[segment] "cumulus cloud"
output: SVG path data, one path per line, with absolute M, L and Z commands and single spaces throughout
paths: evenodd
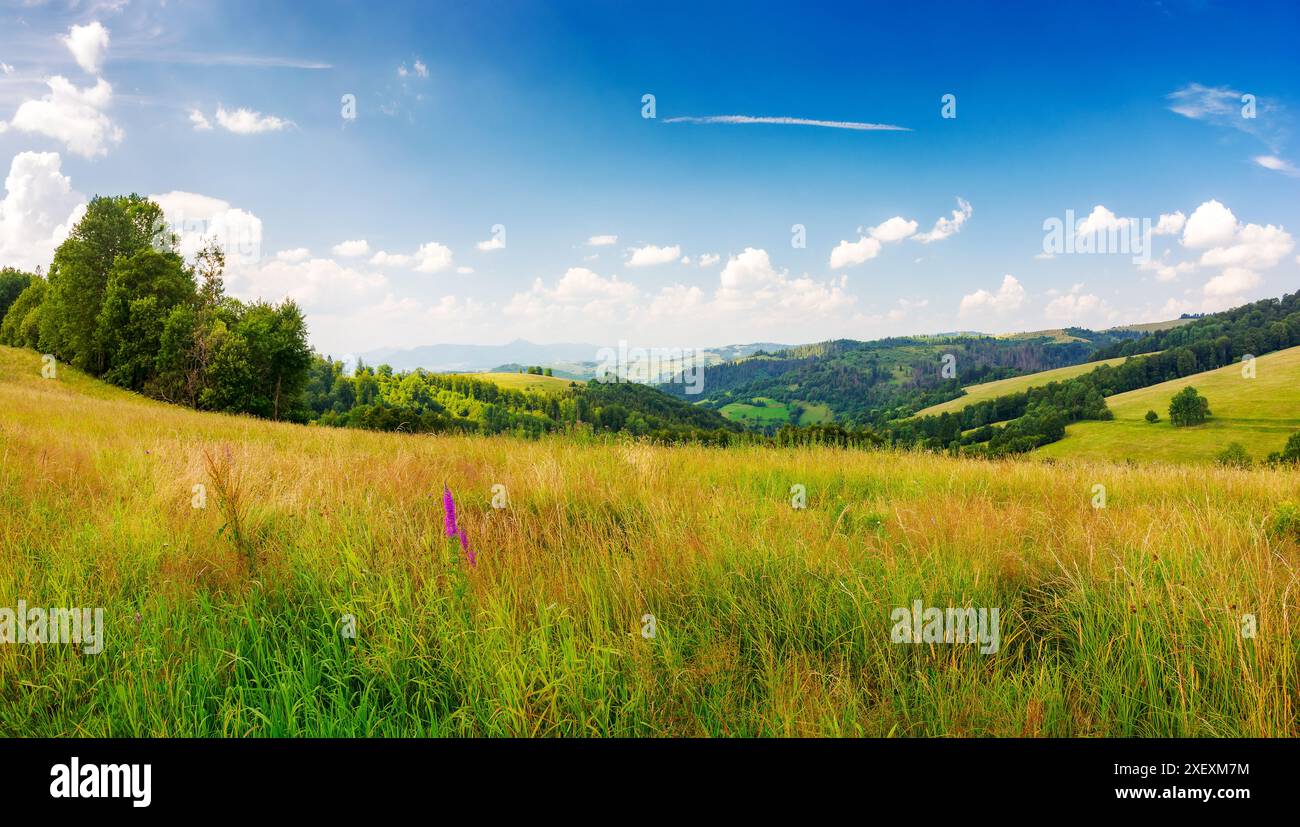
M 0 203 L 0 263 L 29 271 L 37 267 L 48 268 L 55 248 L 62 242 L 85 208 L 85 197 L 72 189 L 70 178 L 61 172 L 61 159 L 58 153 L 21 152 L 13 158 L 5 181 L 6 195 Z
M 476 243 L 476 248 L 480 251 L 484 252 L 504 249 L 506 245 L 504 237 L 499 236 L 494 236 L 493 238 Z
M 70 28 L 69 33 L 61 38 L 63 42 L 83 70 L 91 74 L 98 74 L 101 63 L 107 51 L 109 43 L 109 30 L 96 21 L 86 25 L 74 25 Z
M 940 217 L 930 231 L 913 235 L 913 239 L 927 244 L 945 239 L 958 232 L 967 220 L 973 215 L 971 204 L 958 196 L 957 200 L 958 208 L 952 211 L 950 217 Z
M 1186 221 L 1182 236 L 1182 245 L 1194 249 L 1210 247 L 1228 242 L 1235 236 L 1238 223 L 1232 211 L 1215 199 L 1201 204 Z
M 437 242 L 428 242 L 420 247 L 416 252 L 414 257 L 417 262 L 413 269 L 418 272 L 427 273 L 433 273 L 442 271 L 451 267 L 453 263 L 453 254 L 450 248 Z
M 1070 292 L 1053 298 L 1045 307 L 1044 314 L 1047 319 L 1069 325 L 1082 325 L 1100 322 L 1111 322 L 1117 315 L 1102 298 L 1094 294 L 1082 292 L 1083 285 L 1075 285 Z
M 991 312 L 1000 315 L 1013 312 L 1021 308 L 1025 302 L 1026 292 L 1020 282 L 1010 274 L 1006 274 L 996 293 L 981 289 L 962 297 L 959 308 L 959 316 L 966 316 Z
M 211 123 L 205 115 L 199 109 L 190 109 L 188 117 L 195 131 L 210 131 L 214 128 Z
M 1176 235 L 1183 231 L 1186 221 L 1186 216 L 1180 211 L 1170 214 L 1161 214 L 1156 225 L 1152 230 L 1152 235 Z
M 716 264 L 720 261 L 720 256 L 716 254 L 706 253 L 699 256 L 697 261 L 697 265 L 702 268 L 710 267 Z
M 1207 299 L 1222 299 L 1236 296 L 1260 285 L 1263 281 L 1258 274 L 1251 270 L 1239 267 L 1230 267 L 1207 282 L 1203 289 Z
M 281 251 L 276 254 L 276 259 L 285 262 L 294 263 L 304 261 L 311 257 L 310 251 L 306 248 L 294 248 Z
M 391 253 L 382 250 L 376 252 L 369 261 L 373 266 L 402 268 L 409 265 L 412 260 L 412 256 L 408 255 Z
M 294 299 L 308 314 L 354 311 L 360 301 L 378 298 L 378 294 L 387 286 L 387 279 L 380 273 L 361 271 L 341 264 L 331 259 L 313 258 L 297 261 L 287 261 L 277 258 L 261 264 L 233 268 L 226 281 L 231 293 L 240 298 L 279 301 L 285 298 Z
M 370 252 L 370 246 L 367 240 L 363 239 L 347 240 L 334 245 L 331 250 L 334 255 L 345 257 L 358 257 L 366 255 Z
M 250 212 L 234 207 L 225 200 L 182 190 L 148 196 L 163 209 L 165 219 L 170 229 L 179 236 L 179 252 L 189 260 L 207 243 L 215 240 L 225 254 L 228 268 L 256 263 L 260 258 L 263 229 L 261 220 Z
M 916 221 L 904 219 L 900 216 L 895 216 L 876 226 L 869 229 L 869 235 L 876 240 L 887 243 L 899 241 L 911 236 L 916 232 L 918 225 Z
M 112 86 L 100 77 L 94 86 L 81 89 L 62 76 L 53 76 L 46 81 L 50 92 L 38 100 L 28 100 L 21 104 L 7 127 L 50 137 L 63 143 L 69 151 L 87 158 L 105 156 L 110 146 L 121 143 L 123 131 L 113 124 L 105 112 L 112 100 Z
M 219 104 L 216 114 L 216 120 L 222 128 L 234 134 L 245 135 L 284 130 L 294 125 L 293 122 L 273 115 L 265 115 L 259 112 L 243 107 L 232 110 L 227 110 Z
M 681 255 L 681 249 L 679 245 L 666 246 L 646 245 L 642 247 L 630 249 L 628 258 L 624 265 L 628 267 L 641 267 L 659 265 L 677 261 Z
M 859 265 L 878 256 L 882 248 L 882 243 L 875 238 L 867 237 L 861 237 L 855 242 L 843 240 L 832 250 L 829 262 L 831 269 L 840 269 L 844 267 Z
M 1088 216 L 1076 226 L 1076 236 L 1080 237 L 1104 233 L 1123 231 L 1132 224 L 1132 220 L 1118 217 L 1103 205 L 1096 205 Z
M 782 310 L 800 314 L 827 314 L 852 304 L 855 300 L 845 292 L 843 278 L 837 282 L 818 282 L 806 276 L 791 279 L 785 271 L 776 271 L 766 250 L 747 247 L 741 254 L 729 258 L 720 275 L 719 284 L 714 299 L 719 308 L 726 311 Z
M 586 243 L 589 246 L 611 246 L 617 243 L 618 235 L 606 234 L 604 235 L 596 235 L 589 237 Z

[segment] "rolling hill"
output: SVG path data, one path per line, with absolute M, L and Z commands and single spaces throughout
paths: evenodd
M 1035 455 L 1057 458 L 1081 457 L 1097 459 L 1181 462 L 1211 462 L 1229 442 L 1240 442 L 1255 461 L 1263 460 L 1269 452 L 1280 451 L 1291 433 L 1300 428 L 1300 346 L 1257 357 L 1255 379 L 1244 378 L 1240 363 L 1109 397 L 1107 403 L 1114 416 L 1114 420 L 1078 422 L 1067 427 L 1065 439 L 1039 448 Z M 1212 418 L 1201 426 L 1175 428 L 1168 422 L 1168 406 L 1173 394 L 1190 385 L 1209 400 Z M 1155 424 L 1145 422 L 1147 410 L 1155 410 L 1161 419 Z
M 1090 362 L 963 387 L 965 394 L 960 397 L 929 407 L 917 412 L 916 416 L 938 415 L 948 412 L 956 412 L 971 404 L 1009 394 L 1022 392 L 1031 387 L 1038 387 L 1054 381 L 1062 381 L 1091 371 L 1100 365 L 1117 365 L 1125 362 L 1126 356 L 1097 362 Z
M 847 736 L 1294 737 L 1297 537 L 1266 528 L 1296 495 L 1295 472 L 1278 469 L 1127 467 L 1103 462 L 1051 467 L 1017 459 L 975 462 L 936 453 L 803 447 L 658 446 L 618 439 L 391 433 L 311 426 L 195 410 L 153 401 L 60 366 L 56 379 L 42 379 L 40 354 L 0 346 L 0 591 L 37 605 L 103 607 L 103 651 L 89 656 L 75 646 L 0 645 L 0 734 L 39 737 L 663 737 Z M 966 645 L 936 652 L 891 641 L 891 613 L 922 594 L 1002 609 L 995 658 Z M 1125 486 L 1102 517 L 1089 505 L 1089 488 L 1101 472 Z M 599 384 L 585 392 L 663 397 L 647 387 Z M 1265 634 L 1242 642 L 1240 612 L 1258 614 Z M 454 498 L 459 538 L 448 537 L 446 498 Z M 1259 382 L 1281 382 L 1279 366 L 1262 360 Z M 791 485 L 807 486 L 807 507 L 791 509 Z

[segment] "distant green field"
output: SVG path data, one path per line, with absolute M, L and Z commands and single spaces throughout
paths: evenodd
M 823 404 L 803 403 L 784 403 L 765 397 L 756 397 L 749 403 L 729 403 L 718 411 L 726 418 L 751 427 L 762 427 L 792 423 L 792 408 L 796 406 L 803 408 L 795 424 L 804 425 L 827 423 L 833 421 L 833 412 L 829 406 Z
M 1043 386 L 1054 381 L 1062 381 L 1091 371 L 1101 365 L 1120 365 L 1129 357 L 1119 357 L 1113 359 L 1091 362 L 964 387 L 965 395 L 922 410 L 915 416 L 936 415 L 948 412 L 956 412 L 972 404 L 1000 396 L 1024 391 L 1031 387 Z
M 1040 448 L 1036 453 L 1047 457 L 1180 462 L 1212 462 L 1230 441 L 1240 442 L 1255 461 L 1264 460 L 1269 452 L 1281 450 L 1290 434 L 1300 428 L 1300 348 L 1293 348 L 1257 358 L 1255 379 L 1243 378 L 1240 364 L 1109 397 L 1106 402 L 1116 418 L 1111 421 L 1087 421 L 1068 426 L 1066 439 Z M 1202 426 L 1175 428 L 1168 421 L 1168 405 L 1174 394 L 1189 384 L 1208 399 L 1212 418 Z M 1143 419 L 1148 410 L 1155 410 L 1161 421 L 1151 425 Z
M 503 388 L 518 390 L 559 392 L 568 387 L 571 382 L 575 381 L 582 385 L 582 380 L 573 380 L 565 378 L 527 374 L 500 372 L 477 373 L 461 374 L 467 377 L 491 382 Z

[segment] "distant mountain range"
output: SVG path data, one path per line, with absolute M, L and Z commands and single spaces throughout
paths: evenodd
M 394 370 L 404 371 L 422 368 L 434 372 L 481 372 L 503 370 L 515 371 L 520 366 L 552 367 L 558 375 L 588 378 L 594 375 L 602 345 L 579 343 L 538 344 L 521 339 L 502 345 L 470 345 L 436 344 L 407 349 L 386 348 L 359 354 L 359 359 L 369 365 L 389 364 Z M 759 352 L 775 352 L 791 346 L 777 343 L 752 343 L 702 349 L 701 359 L 707 365 L 743 358 Z

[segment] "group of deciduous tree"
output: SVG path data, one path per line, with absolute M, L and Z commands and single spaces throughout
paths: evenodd
M 201 409 L 304 421 L 310 416 L 303 393 L 311 358 L 304 317 L 293 301 L 245 303 L 223 294 L 224 253 L 213 240 L 188 263 L 178 251 L 179 238 L 167 228 L 161 208 L 146 198 L 134 195 L 94 198 L 65 241 L 56 250 L 47 275 L 19 273 L 8 268 L 0 274 L 0 344 L 33 348 L 123 388 Z

